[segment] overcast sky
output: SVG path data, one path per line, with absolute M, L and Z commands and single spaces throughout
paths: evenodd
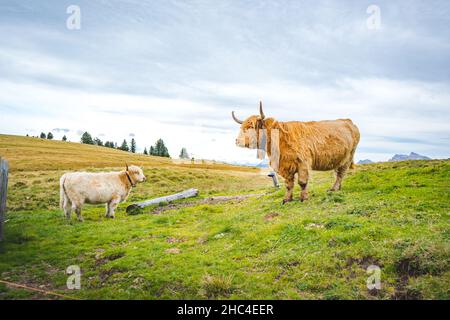
M 256 113 L 259 100 L 263 100 L 266 114 L 282 121 L 301 121 L 350 118 L 359 126 L 362 137 L 355 159 L 386 160 L 396 153 L 416 152 L 436 158 L 450 158 L 450 1 L 288 1 L 141 1 L 44 1 L 2 0 L 0 4 L 0 133 L 36 135 L 53 130 L 57 140 L 65 133 L 71 141 L 79 141 L 80 132 L 87 131 L 104 140 L 122 141 L 134 136 L 141 151 L 161 137 L 167 144 L 171 155 L 177 157 L 182 146 L 199 158 L 233 161 L 257 161 L 255 152 L 235 147 L 234 142 L 239 129 L 229 115 L 233 109 L 241 119 Z M 69 30 L 66 25 L 69 5 L 78 5 L 81 10 L 80 30 Z M 380 28 L 369 28 L 366 20 L 373 15 L 366 10 L 371 3 L 380 7 Z

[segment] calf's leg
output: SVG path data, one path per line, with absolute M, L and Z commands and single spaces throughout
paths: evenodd
M 109 203 L 106 203 L 105 208 L 106 206 L 106 217 L 110 217 L 111 208 L 110 203 L 111 205 L 111 202 L 107 202 Z
M 72 211 L 75 211 L 77 216 L 78 220 L 82 222 L 83 221 L 84 221 L 83 217 L 81 215 L 81 209 L 82 205 L 78 203 L 72 202 Z
M 64 199 L 64 205 L 63 203 L 64 210 L 66 217 L 66 218 L 70 220 L 71 217 L 72 205 L 70 201 L 66 195 Z
M 110 216 L 106 215 L 111 218 L 115 218 L 115 210 L 117 206 L 120 202 L 120 199 L 116 197 L 109 202 L 109 215 Z

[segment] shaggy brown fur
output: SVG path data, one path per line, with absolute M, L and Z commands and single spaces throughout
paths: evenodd
M 283 204 L 292 200 L 292 194 L 294 186 L 295 173 L 302 191 L 300 197 L 301 201 L 307 200 L 308 196 L 307 189 L 310 169 L 321 171 L 334 170 L 337 175 L 336 180 L 330 191 L 340 190 L 343 177 L 346 172 L 353 164 L 354 154 L 360 139 L 360 132 L 350 119 L 345 119 L 305 122 L 292 121 L 288 122 L 279 122 L 272 118 L 265 118 L 260 105 L 260 115 L 251 116 L 244 121 L 240 121 L 233 116 L 236 121 L 242 122 L 239 136 L 236 142 L 238 146 L 249 148 L 258 148 L 263 149 L 267 152 L 272 168 L 274 162 L 278 159 L 278 168 L 274 168 L 285 180 L 287 191 Z M 279 137 L 279 158 L 275 159 L 271 153 L 272 145 L 271 133 L 273 129 L 278 129 Z M 256 134 L 256 141 L 260 141 L 260 128 L 267 130 L 266 137 L 266 146 L 251 146 L 252 134 Z

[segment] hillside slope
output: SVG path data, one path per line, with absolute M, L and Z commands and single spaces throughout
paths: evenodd
M 64 220 L 58 206 L 58 177 L 67 167 L 94 170 L 102 165 L 108 167 L 120 166 L 124 160 L 140 164 L 141 156 L 120 153 L 108 154 L 90 148 L 69 150 L 62 143 L 44 141 L 49 147 L 35 145 L 16 137 L 0 136 L 0 155 L 7 155 L 13 169 L 10 180 L 5 241 L 0 244 L 0 279 L 84 299 L 205 299 L 216 298 L 239 299 L 449 299 L 450 277 L 449 263 L 450 161 L 415 161 L 364 165 L 352 170 L 344 182 L 342 191 L 330 194 L 325 191 L 333 182 L 333 173 L 313 173 L 309 201 L 280 204 L 285 190 L 272 189 L 270 180 L 258 171 L 227 166 L 216 168 L 188 167 L 142 159 L 149 182 L 139 186 L 133 191 L 127 203 L 121 205 L 114 220 L 105 219 L 103 206 L 86 206 L 83 213 L 85 223 Z M 177 204 L 148 209 L 145 214 L 128 216 L 123 212 L 126 205 L 135 201 L 182 190 L 191 187 L 199 187 L 201 196 Z M 82 271 L 81 290 L 67 290 L 65 270 L 69 265 L 79 265 Z M 43 298 L 41 294 L 0 284 L 0 298 Z M 375 265 L 381 268 L 381 290 L 367 290 L 368 265 Z M 228 201 L 210 201 L 210 195 L 253 195 Z M 44 159 L 52 162 L 48 165 L 41 164 Z M 294 194 L 299 195 L 298 186 Z
M 159 167 L 173 167 L 171 166 L 194 168 L 240 171 L 251 172 L 259 172 L 257 168 L 234 166 L 219 163 L 215 164 L 190 163 L 184 164 L 178 161 L 167 158 L 135 154 L 115 149 L 77 143 L 42 139 L 38 138 L 8 135 L 0 134 L 0 155 L 10 161 L 12 171 L 51 170 L 71 170 L 93 168 L 122 167 L 128 162 L 136 165 L 156 168 Z

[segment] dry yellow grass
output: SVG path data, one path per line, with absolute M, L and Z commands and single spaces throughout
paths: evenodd
M 181 163 L 167 158 L 135 154 L 119 150 L 77 143 L 9 135 L 0 135 L 0 156 L 5 158 L 9 161 L 11 172 L 20 171 L 61 170 L 73 170 L 91 168 L 102 168 L 123 167 L 126 163 L 146 167 L 180 167 L 234 171 L 255 173 L 260 170 L 256 168 L 235 166 L 219 163 L 196 163 L 192 164 L 186 163 Z

